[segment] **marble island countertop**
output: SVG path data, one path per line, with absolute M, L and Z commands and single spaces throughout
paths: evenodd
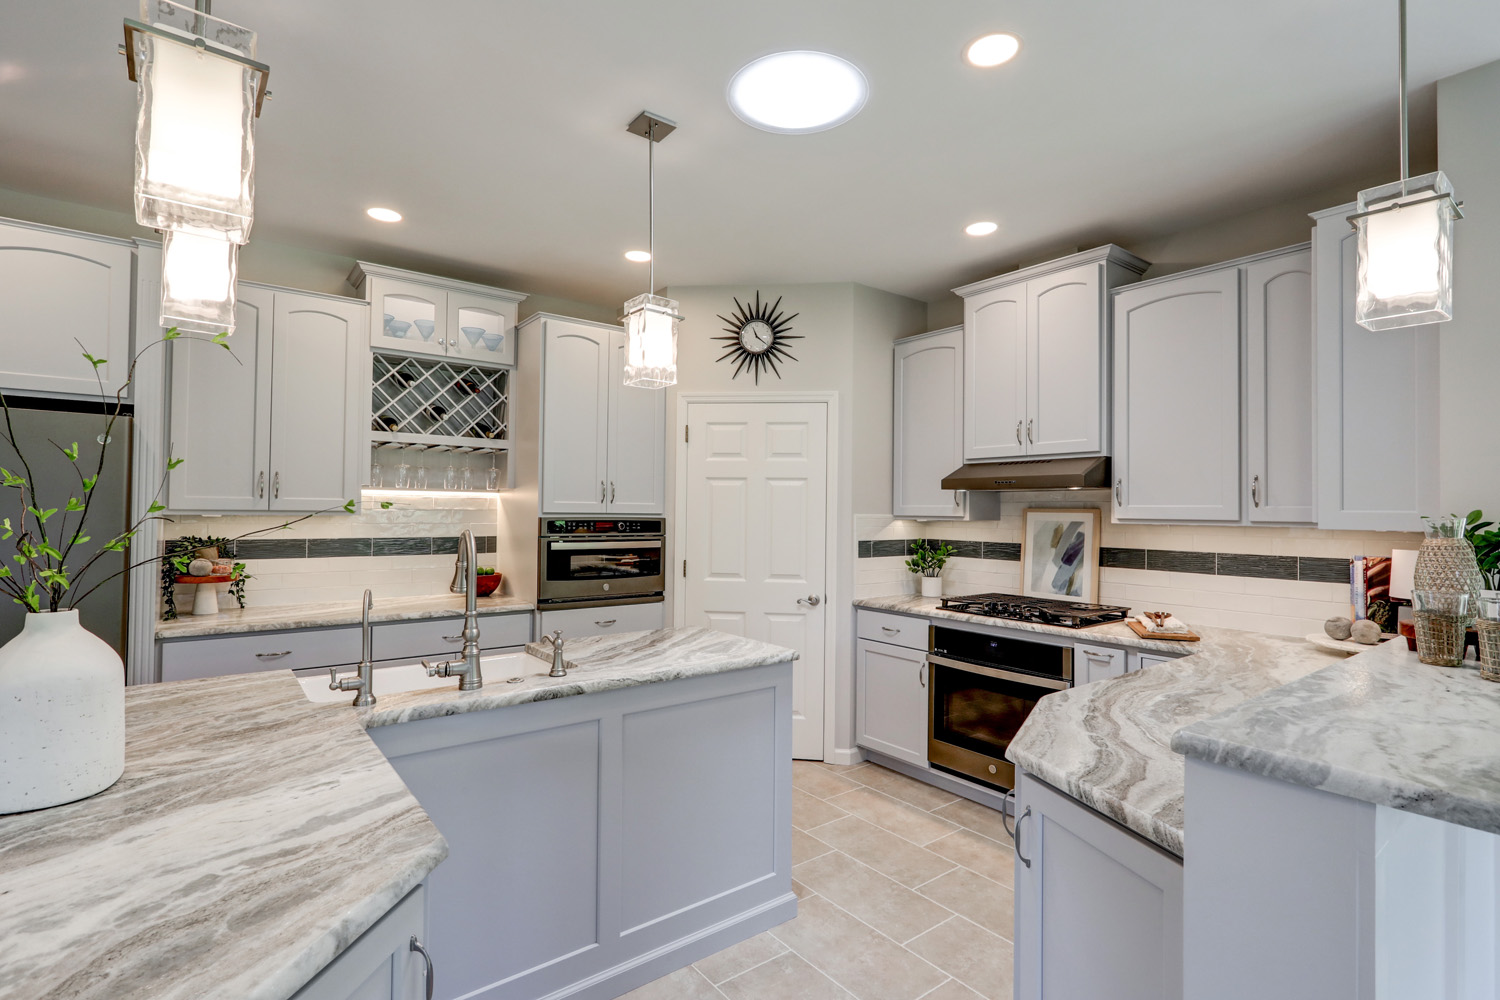
M 427 876 L 448 855 L 447 843 L 351 713 L 331 713 L 309 703 L 289 671 L 131 687 L 126 694 L 126 769 L 119 783 L 81 802 L 0 819 L 0 996 L 79 1000 L 220 998 L 280 1000 L 287 999 Z
M 1235 707 L 1180 729 L 1170 741 L 1175 752 L 1265 776 L 1494 833 L 1500 833 L 1500 685 L 1480 679 L 1475 663 L 1449 669 L 1423 664 L 1401 641 L 1387 643 L 1245 701 Z
M 703 628 L 679 628 L 565 640 L 564 659 L 570 674 L 560 679 L 547 676 L 553 659 L 550 645 L 533 641 L 525 653 L 484 659 L 484 687 L 477 691 L 459 692 L 455 686 L 383 696 L 376 684 L 377 705 L 356 711 L 366 728 L 478 711 L 690 677 L 703 676 L 793 660 L 798 655 L 790 649 Z M 510 684 L 507 670 L 523 679 Z
M 852 602 L 857 607 L 928 618 L 953 620 L 1072 638 L 1087 642 L 1100 642 L 1143 650 L 1181 655 L 1193 652 L 1201 643 L 1197 642 L 1146 638 L 1139 636 L 1124 623 L 1118 622 L 1076 629 L 1029 622 L 1014 621 L 941 609 L 939 599 L 908 594 L 857 599 Z M 1219 629 L 1194 629 L 1206 638 L 1208 633 L 1234 631 Z
M 156 639 L 179 639 L 241 633 L 355 625 L 361 622 L 359 601 L 297 605 L 272 605 L 222 611 L 215 615 L 195 616 L 185 613 L 173 620 L 156 622 Z M 444 594 L 435 596 L 382 598 L 375 599 L 371 622 L 386 622 L 440 618 L 463 617 L 466 599 L 460 595 Z M 534 611 L 535 605 L 506 595 L 477 598 L 477 608 L 482 615 Z

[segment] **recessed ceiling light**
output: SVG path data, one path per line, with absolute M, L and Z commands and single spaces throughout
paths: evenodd
M 868 95 L 868 83 L 859 69 L 844 59 L 818 51 L 787 51 L 764 56 L 746 65 L 735 74 L 728 86 L 728 101 L 735 114 L 750 125 L 767 131 L 794 134 L 822 131 L 846 122 L 862 110 Z
M 648 251 L 640 250 L 628 250 L 624 255 L 627 260 L 638 263 L 650 261 L 652 256 Z
M 975 236 L 984 236 L 989 235 L 997 231 L 998 227 L 997 223 L 990 221 L 981 221 L 972 223 L 965 227 L 965 231 L 968 235 Z
M 1020 41 L 1016 36 L 1006 33 L 997 33 L 984 36 L 971 43 L 966 50 L 966 60 L 976 67 L 988 68 L 1000 65 L 1012 59 L 1019 51 Z
M 392 209 L 380 207 L 367 208 L 367 215 L 373 219 L 379 221 L 392 223 L 402 221 L 402 214 Z

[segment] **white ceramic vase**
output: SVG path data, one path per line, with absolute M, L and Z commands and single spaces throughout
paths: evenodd
M 77 610 L 26 614 L 23 631 L 0 649 L 0 814 L 40 809 L 85 798 L 106 789 L 118 780 L 124 770 L 124 674 L 122 661 L 113 648 L 81 626 Z
M 931 598 L 940 598 L 942 595 L 942 584 L 943 582 L 941 577 L 920 576 L 921 596 Z

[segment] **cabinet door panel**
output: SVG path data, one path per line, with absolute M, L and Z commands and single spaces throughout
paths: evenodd
M 517 313 L 516 304 L 475 294 L 451 291 L 446 294 L 447 309 L 446 346 L 449 356 L 495 364 L 514 365 L 516 356 L 514 327 Z
M 291 1000 L 411 1000 L 424 996 L 425 965 L 411 950 L 410 941 L 414 937 L 426 943 L 426 887 L 421 884 L 355 941 L 293 996 Z
M 396 350 L 410 353 L 443 356 L 447 351 L 446 342 L 449 337 L 447 299 L 446 292 L 423 284 L 382 277 L 371 277 L 368 298 L 371 304 L 370 331 L 370 345 L 379 350 Z M 430 325 L 430 334 L 423 330 Z
M 237 290 L 236 327 L 227 349 L 197 337 L 182 337 L 170 343 L 170 452 L 183 463 L 168 474 L 168 505 L 175 510 L 266 510 L 269 491 L 273 292 L 243 285 Z
M 963 463 L 963 422 L 964 378 L 962 330 L 955 329 L 944 334 L 897 343 L 894 349 L 893 454 L 893 517 L 951 518 L 964 516 L 964 503 L 954 491 L 942 490 L 940 482 Z
M 1239 272 L 1236 267 L 1120 292 L 1114 297 L 1114 350 L 1116 519 L 1179 520 L 1236 520 L 1240 517 Z
M 1247 446 L 1249 481 L 1249 519 L 1253 522 L 1311 522 L 1315 520 L 1313 469 L 1313 356 L 1311 251 L 1253 262 L 1246 267 L 1247 367 Z
M 971 460 L 1006 458 L 1024 454 L 1024 424 L 1026 409 L 1026 292 L 1024 283 L 967 299 L 965 310 L 964 458 Z
M 1082 684 L 1120 676 L 1127 672 L 1127 654 L 1125 650 L 1078 643 L 1074 645 L 1075 659 L 1075 684 Z
M 607 450 L 608 512 L 627 514 L 663 514 L 665 510 L 665 453 L 666 393 L 661 390 L 623 385 L 627 337 L 621 332 L 611 334 L 611 362 L 608 374 L 609 416 Z
M 543 514 L 604 512 L 606 508 L 609 393 L 606 380 L 610 366 L 611 330 L 549 319 L 544 321 L 544 348 L 542 393 L 541 502 Z
M 925 652 L 861 639 L 857 641 L 856 744 L 926 767 L 929 711 Z
M 1090 264 L 1028 282 L 1028 332 L 1027 451 L 1031 456 L 1100 452 L 1107 394 L 1103 382 L 1103 346 L 1099 264 Z
M 273 328 L 270 509 L 275 510 L 316 510 L 342 506 L 349 498 L 357 498 L 364 460 L 363 440 L 370 400 L 365 396 L 367 351 L 360 335 L 366 316 L 364 304 L 277 292 Z
M 0 353 L 0 388 L 78 394 L 94 398 L 116 392 L 127 378 L 130 360 L 132 248 L 68 233 L 0 224 L 0 313 L 6 325 L 5 350 Z M 82 355 L 83 350 L 107 361 L 96 370 Z M 142 339 L 142 346 L 158 338 L 160 330 L 149 330 Z

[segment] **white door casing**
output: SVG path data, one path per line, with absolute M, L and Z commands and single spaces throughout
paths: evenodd
M 823 760 L 825 753 L 825 691 L 832 646 L 829 622 L 830 405 L 826 402 L 781 401 L 748 396 L 732 402 L 682 401 L 688 432 L 679 461 L 677 625 L 712 628 L 794 649 L 800 654 L 794 668 L 793 719 L 794 756 Z

